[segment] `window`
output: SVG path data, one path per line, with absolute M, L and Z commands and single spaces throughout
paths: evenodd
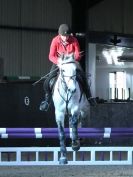
M 122 72 L 113 72 L 109 73 L 109 99 L 127 99 L 126 86 L 126 74 L 123 70 Z

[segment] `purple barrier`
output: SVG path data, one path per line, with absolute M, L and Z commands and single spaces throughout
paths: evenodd
M 34 133 L 15 133 L 3 134 L 4 133 L 0 134 L 0 138 L 15 138 L 13 139 L 18 138 L 58 138 L 58 133 L 39 133 L 41 134 L 37 133 L 36 134 Z M 79 138 L 104 138 L 119 137 L 133 137 L 133 132 L 131 133 L 112 133 L 108 134 L 102 133 L 80 133 L 79 131 Z M 66 133 L 66 138 L 70 138 L 70 133 Z
M 56 128 L 0 128 L 0 134 L 5 133 L 58 133 L 58 129 Z M 107 132 L 114 133 L 133 133 L 133 128 L 110 128 L 106 127 L 108 128 L 78 128 L 78 132 L 81 133 L 103 133 Z M 70 129 L 69 128 L 65 128 L 65 133 L 69 133 L 70 131 Z
M 0 128 L 0 133 L 58 133 L 58 128 Z M 78 128 L 78 132 L 99 132 L 103 133 L 104 132 L 104 128 Z M 70 129 L 69 128 L 65 128 L 65 133 L 70 132 Z

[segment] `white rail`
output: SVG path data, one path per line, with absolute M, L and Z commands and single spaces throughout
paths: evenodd
M 79 151 L 78 152 L 74 152 L 71 147 L 67 147 L 67 151 L 68 165 L 132 165 L 132 161 L 133 147 L 81 147 Z M 1 147 L 0 150 L 0 166 L 12 166 L 27 165 L 25 166 L 32 165 L 59 165 L 58 158 L 59 160 L 60 152 L 60 148 L 58 147 L 5 147 Z

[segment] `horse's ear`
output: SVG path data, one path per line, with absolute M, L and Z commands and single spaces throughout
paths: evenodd
M 69 54 L 68 53 L 67 58 L 72 59 L 74 59 L 74 53 L 73 52 Z
M 62 55 L 61 53 L 61 57 L 62 61 L 63 61 L 65 57 L 64 56 L 64 52 Z
M 74 53 L 72 53 L 72 57 L 74 60 Z
M 74 53 L 71 53 L 71 59 L 74 60 L 75 60 L 74 57 Z
M 63 62 L 65 57 L 64 58 L 64 54 L 60 54 L 60 56 L 58 58 L 58 62 L 61 63 Z

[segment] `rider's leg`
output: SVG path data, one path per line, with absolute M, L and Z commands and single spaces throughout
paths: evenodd
M 50 85 L 48 84 L 52 85 L 49 87 L 51 88 L 45 89 L 45 94 L 44 99 L 41 103 L 40 106 L 40 110 L 43 111 L 47 111 L 49 107 L 51 101 L 52 95 L 52 93 L 51 92 L 53 87 L 56 80 L 56 77 L 52 78 L 52 83 L 50 80 L 48 81 L 49 80 L 45 81 L 46 82 L 43 84 L 47 87 L 46 85 Z M 49 83 L 50 81 L 51 83 L 52 84 Z
M 54 85 L 56 81 L 58 69 L 59 68 L 55 65 L 53 65 L 50 71 L 51 75 L 50 73 L 49 77 L 45 80 L 44 85 L 45 97 L 43 101 L 41 102 L 40 106 L 40 110 L 43 111 L 47 111 L 49 107 L 50 101 L 51 103 L 52 94 L 52 92 L 51 94 Z
M 77 79 L 81 85 L 84 93 L 86 94 L 87 99 L 89 102 L 91 106 L 95 106 L 96 105 L 96 101 L 94 97 L 93 99 L 91 92 L 90 87 L 87 81 L 84 71 L 80 69 L 78 69 Z

